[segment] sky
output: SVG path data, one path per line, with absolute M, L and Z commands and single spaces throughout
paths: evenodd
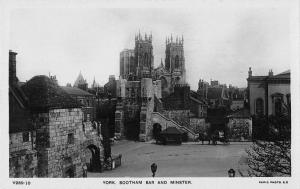
M 10 34 L 9 45 L 10 49 L 17 52 L 17 75 L 20 81 L 26 81 L 36 75 L 56 75 L 60 85 L 73 84 L 80 72 L 91 86 L 94 77 L 103 86 L 108 80 L 110 74 L 119 77 L 119 55 L 122 49 L 134 49 L 134 37 L 139 31 L 143 34 L 152 32 L 153 44 L 154 65 L 156 68 L 165 57 L 165 38 L 171 35 L 184 36 L 184 49 L 187 81 L 195 91 L 200 78 L 207 81 L 216 80 L 223 84 L 246 87 L 249 67 L 252 67 L 253 75 L 266 75 L 271 68 L 275 75 L 290 68 L 291 45 L 290 28 L 290 17 L 288 7 L 266 7 L 228 6 L 224 5 L 216 7 L 180 8 L 86 8 L 79 9 L 57 8 L 50 9 L 46 8 L 26 8 L 12 10 L 10 17 Z

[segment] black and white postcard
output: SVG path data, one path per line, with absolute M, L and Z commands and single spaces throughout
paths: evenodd
M 7 188 L 119 188 L 154 188 L 158 187 L 225 188 L 237 187 L 250 188 L 300 188 L 300 183 L 295 179 L 299 173 L 299 116 L 299 6 L 298 1 L 268 0 L 258 1 L 243 0 L 183 1 L 160 0 L 127 1 L 39 1 L 1 1 L 1 14 L 1 68 L 1 136 L 2 150 L 1 159 L 2 171 L 0 184 Z

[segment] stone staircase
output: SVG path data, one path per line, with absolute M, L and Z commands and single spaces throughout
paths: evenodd
M 165 116 L 158 112 L 152 112 L 152 124 L 154 125 L 156 123 L 160 124 L 162 126 L 162 130 L 166 129 L 168 127 L 175 127 L 187 133 L 188 135 L 189 140 L 196 140 L 198 138 L 198 134 L 197 134 L 190 129 L 184 126 L 178 124 L 178 123 L 171 119 Z

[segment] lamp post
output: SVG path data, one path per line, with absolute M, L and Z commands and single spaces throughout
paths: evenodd
M 157 170 L 157 164 L 153 163 L 151 165 L 152 177 L 155 177 L 155 174 Z
M 231 168 L 231 169 L 228 170 L 228 176 L 231 177 L 235 177 L 235 170 Z

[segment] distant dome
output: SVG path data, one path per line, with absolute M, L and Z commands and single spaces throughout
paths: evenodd
M 76 108 L 81 106 L 73 99 L 59 86 L 56 83 L 46 76 L 42 75 L 38 76 L 36 76 L 31 79 L 22 86 L 22 89 L 29 99 L 29 105 L 32 110 L 42 110 L 57 109 Z

